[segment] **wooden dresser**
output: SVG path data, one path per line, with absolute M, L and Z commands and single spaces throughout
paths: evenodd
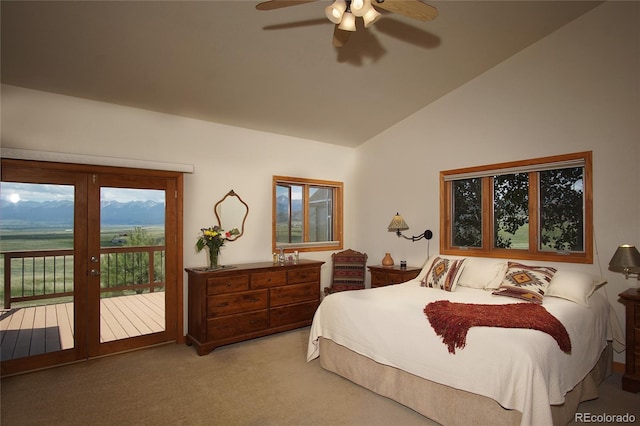
M 422 268 L 408 266 L 404 268 L 397 266 L 385 266 L 380 265 L 376 266 L 369 266 L 368 268 L 371 274 L 371 288 L 386 286 L 392 284 L 396 284 L 408 281 L 416 277 L 420 272 Z
M 622 378 L 622 389 L 632 392 L 640 392 L 640 292 L 634 288 L 630 288 L 619 295 L 624 303 L 626 308 L 626 346 L 625 351 L 626 355 L 625 372 Z
M 186 339 L 188 345 L 195 345 L 198 355 L 205 355 L 216 347 L 262 336 L 310 325 L 314 314 L 320 302 L 320 281 L 322 261 L 301 260 L 297 263 L 275 264 L 268 262 L 231 265 L 227 268 L 214 271 L 207 271 L 199 268 L 187 269 L 188 277 L 188 331 Z

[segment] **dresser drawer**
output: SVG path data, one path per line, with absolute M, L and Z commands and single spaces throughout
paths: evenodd
M 286 271 L 272 271 L 256 273 L 251 273 L 251 288 L 254 289 L 265 288 L 283 285 L 286 284 Z
M 310 283 L 291 285 L 270 289 L 270 306 L 278 306 L 300 302 L 319 299 L 320 294 L 319 287 L 319 283 L 315 282 Z
M 207 331 L 209 339 L 220 339 L 248 333 L 268 328 L 269 315 L 267 310 L 262 310 L 254 312 L 236 315 L 232 315 L 220 318 L 209 319 L 207 322 Z
M 236 276 L 220 277 L 211 278 L 207 279 L 207 294 L 211 295 L 234 292 L 248 290 L 249 288 L 249 275 L 234 275 Z
M 209 317 L 216 317 L 262 309 L 266 309 L 268 304 L 268 295 L 267 290 L 250 291 L 212 296 L 208 297 L 207 304 Z
M 319 282 L 320 276 L 320 272 L 318 268 L 304 268 L 298 269 L 291 270 L 287 272 L 288 283 L 291 284 L 308 282 L 313 281 Z
M 188 330 L 185 338 L 187 345 L 193 345 L 199 355 L 205 355 L 219 346 L 306 326 L 311 324 L 311 320 L 320 300 L 320 271 L 324 262 L 312 260 L 300 259 L 295 263 L 275 264 L 270 261 L 232 265 L 228 268 L 216 270 L 207 270 L 203 268 L 187 268 L 188 278 L 188 303 L 187 310 Z
M 269 319 L 270 327 L 276 327 L 289 324 L 308 321 L 310 325 L 312 319 L 319 304 L 319 300 L 318 301 L 310 302 L 274 308 L 270 310 L 270 317 Z

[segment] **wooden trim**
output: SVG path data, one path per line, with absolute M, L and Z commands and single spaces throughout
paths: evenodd
M 1 158 L 2 181 L 9 182 L 70 184 L 75 186 L 75 197 L 76 209 L 74 218 L 76 233 L 74 240 L 74 250 L 77 257 L 74 263 L 76 277 L 85 277 L 89 261 L 88 252 L 89 243 L 87 235 L 90 226 L 96 226 L 97 213 L 89 211 L 89 195 L 95 203 L 95 194 L 91 195 L 89 188 L 94 185 L 95 179 L 110 182 L 116 181 L 126 187 L 146 187 L 150 189 L 162 189 L 166 191 L 166 229 L 173 226 L 172 235 L 166 234 L 168 250 L 172 252 L 168 259 L 175 259 L 171 267 L 176 269 L 167 275 L 167 319 L 163 341 L 175 341 L 184 343 L 183 268 L 183 203 L 184 181 L 182 172 L 159 170 L 77 164 L 67 164 L 42 161 Z M 45 367 L 128 349 L 126 342 L 105 344 L 99 351 L 91 353 L 88 338 L 76 338 L 75 349 L 21 359 L 11 369 L 17 371 Z M 78 312 L 89 312 L 92 308 L 87 301 L 91 286 L 83 284 L 75 286 L 74 304 Z M 94 335 L 95 324 L 77 320 L 75 326 L 76 336 L 85 336 Z M 159 343 L 156 335 L 138 338 L 136 343 L 142 346 Z M 164 179 L 164 183 L 157 182 Z
M 310 196 L 309 185 L 304 184 L 302 209 L 303 213 L 303 241 L 307 243 L 310 239 L 310 234 L 309 229 L 310 225 L 309 210 Z
M 186 343 L 186 337 L 184 331 L 184 275 L 182 271 L 184 271 L 184 257 L 183 259 L 184 248 L 184 174 L 180 174 L 176 179 L 176 252 L 176 274 L 175 278 L 176 282 L 176 316 L 175 320 L 176 328 L 176 342 L 182 344 Z
M 439 191 L 440 215 L 440 234 L 439 249 L 440 253 L 444 253 L 447 248 L 451 246 L 450 232 L 451 228 L 450 221 L 451 215 L 450 215 L 451 185 L 445 183 L 442 170 L 440 173 Z
M 589 151 L 558 155 L 529 159 L 498 163 L 493 164 L 441 171 L 441 176 L 453 175 L 457 174 L 478 172 L 479 173 L 496 169 L 505 169 L 529 166 L 540 164 L 559 163 L 582 158 L 585 157 L 585 162 L 590 161 L 592 152 Z
M 300 178 L 288 176 L 282 176 L 274 175 L 272 178 L 272 250 L 275 251 L 278 246 L 276 239 L 276 227 L 277 187 L 278 183 L 287 183 L 304 186 L 303 197 L 303 207 L 304 211 L 303 220 L 303 225 L 305 233 L 303 239 L 306 243 L 309 238 L 309 216 L 308 212 L 309 200 L 309 186 L 321 186 L 334 188 L 333 223 L 333 230 L 334 240 L 339 242 L 334 245 L 326 245 L 314 247 L 308 247 L 302 246 L 289 248 L 285 251 L 289 252 L 296 250 L 303 252 L 328 251 L 342 250 L 344 245 L 344 217 L 344 186 L 343 182 L 317 179 Z
M 592 170 L 592 151 L 583 152 L 532 159 L 450 170 L 440 172 L 440 213 L 441 217 L 440 230 L 440 253 L 444 254 L 462 256 L 473 256 L 559 262 L 586 263 L 593 263 L 593 193 Z M 538 235 L 540 226 L 539 215 L 539 185 L 537 179 L 537 172 L 529 172 L 529 250 L 524 250 L 493 248 L 493 191 L 491 186 L 492 178 L 482 177 L 482 248 L 462 247 L 452 247 L 452 181 L 446 181 L 446 176 L 456 174 L 480 172 L 504 168 L 512 168 L 570 161 L 584 158 L 584 234 L 584 253 L 567 253 L 539 251 Z
M 139 176 L 172 177 L 182 176 L 183 172 L 166 171 L 162 170 L 142 169 L 108 166 L 81 164 L 47 162 L 31 160 L 22 160 L 2 158 L 2 168 L 11 166 L 22 167 L 30 167 L 39 168 L 45 170 L 55 170 L 78 173 L 114 174 L 119 175 L 126 174 Z

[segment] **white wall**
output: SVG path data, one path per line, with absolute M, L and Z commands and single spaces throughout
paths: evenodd
M 426 243 L 399 239 L 385 230 L 396 211 L 401 213 L 411 228 L 407 233 L 415 236 L 430 227 L 434 233 L 430 253 L 437 253 L 439 242 L 439 171 L 464 167 L 583 151 L 593 150 L 594 191 L 595 265 L 562 265 L 566 268 L 590 271 L 604 276 L 609 282 L 605 289 L 619 319 L 624 324 L 623 305 L 617 301 L 619 293 L 637 283 L 607 270 L 607 264 L 620 243 L 640 244 L 640 176 L 638 170 L 640 155 L 640 64 L 639 2 L 611 2 L 605 4 L 512 57 L 358 148 L 356 216 L 359 220 L 355 238 L 359 248 L 367 252 L 372 262 L 378 262 L 388 250 L 397 262 L 405 258 L 410 265 L 421 265 L 425 258 Z M 623 362 L 623 356 L 617 353 L 616 361 Z
M 2 147 L 113 157 L 195 165 L 195 173 L 185 175 L 184 220 L 184 267 L 206 266 L 206 252 L 196 253 L 194 247 L 200 228 L 217 223 L 212 206 L 233 188 L 249 206 L 250 210 L 245 226 L 245 234 L 235 242 L 226 244 L 221 251 L 221 262 L 226 264 L 272 260 L 271 243 L 272 175 L 282 175 L 340 181 L 344 182 L 345 203 L 345 248 L 353 244 L 352 194 L 355 151 L 351 148 L 271 134 L 130 108 L 4 85 L 2 89 Z M 323 286 L 329 285 L 330 252 L 304 253 L 301 257 L 325 261 L 322 271 Z M 185 304 L 186 300 L 186 278 L 185 274 Z

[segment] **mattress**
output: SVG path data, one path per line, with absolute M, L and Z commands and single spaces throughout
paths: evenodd
M 588 307 L 562 299 L 549 297 L 544 299 L 543 307 L 563 324 L 571 339 L 571 353 L 562 352 L 552 336 L 537 330 L 488 327 L 472 327 L 467 334 L 466 346 L 451 355 L 442 340 L 434 331 L 423 311 L 428 303 L 443 299 L 458 303 L 502 304 L 519 303 L 514 299 L 493 295 L 486 290 L 460 287 L 454 292 L 422 287 L 419 281 L 414 280 L 398 285 L 332 294 L 324 299 L 314 317 L 310 332 L 307 359 L 312 360 L 319 356 L 319 338 L 323 337 L 375 362 L 445 386 L 489 398 L 497 402 L 501 407 L 522 413 L 521 424 L 553 424 L 550 406 L 564 404 L 566 394 L 576 387 L 595 366 L 609 339 L 609 302 L 597 292 L 592 296 Z

